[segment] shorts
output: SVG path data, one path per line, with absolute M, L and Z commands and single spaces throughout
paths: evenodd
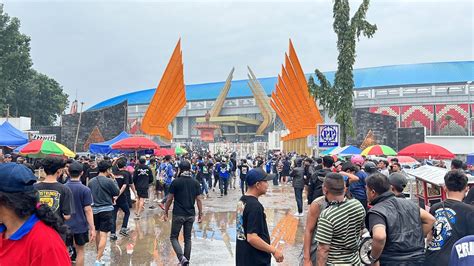
M 155 190 L 158 191 L 164 191 L 164 182 L 159 180 L 156 181 Z
M 141 198 L 148 198 L 149 196 L 148 192 L 148 188 L 142 189 L 143 188 L 139 188 L 135 189 L 137 190 L 138 197 Z
M 105 211 L 93 215 L 95 228 L 97 231 L 104 232 L 109 232 L 111 231 L 113 226 L 114 226 L 113 219 L 113 211 Z
M 73 234 L 73 238 L 74 242 L 77 246 L 83 246 L 87 243 L 89 242 L 89 233 L 87 232 L 83 233 L 77 234 Z

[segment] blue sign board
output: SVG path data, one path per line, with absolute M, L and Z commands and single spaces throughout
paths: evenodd
M 339 125 L 337 124 L 319 124 L 318 127 L 318 144 L 319 148 L 326 148 L 335 147 L 339 146 L 339 140 L 340 136 Z

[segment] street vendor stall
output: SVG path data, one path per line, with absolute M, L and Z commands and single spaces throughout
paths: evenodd
M 408 175 L 414 177 L 416 181 L 416 198 L 418 199 L 418 203 L 420 207 L 428 210 L 434 204 L 446 200 L 446 191 L 444 187 L 444 177 L 448 171 L 448 169 L 428 165 L 424 165 L 416 169 L 407 172 Z M 468 174 L 468 186 L 474 186 L 474 177 Z

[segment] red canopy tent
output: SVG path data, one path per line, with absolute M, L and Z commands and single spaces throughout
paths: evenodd
M 158 148 L 160 149 L 155 149 L 154 151 L 154 155 L 157 156 L 162 156 L 171 155 L 171 156 L 175 155 L 175 150 L 171 148 L 167 149 L 163 148 Z
M 417 158 L 430 159 L 451 159 L 455 157 L 455 155 L 443 147 L 434 144 L 426 143 L 418 143 L 409 146 L 399 151 L 398 154 L 400 156 L 409 156 Z
M 112 150 L 113 149 L 120 150 L 134 150 L 136 151 L 141 150 L 145 150 L 158 149 L 159 145 L 147 138 L 143 137 L 129 137 L 124 139 L 123 139 L 111 145 Z

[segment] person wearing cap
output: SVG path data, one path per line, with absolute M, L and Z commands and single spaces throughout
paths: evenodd
M 434 266 L 451 265 L 450 257 L 452 248 L 457 241 L 466 236 L 470 235 L 474 235 L 474 227 L 472 222 L 474 219 L 474 206 L 462 202 L 468 189 L 468 179 L 464 172 L 460 170 L 450 170 L 444 177 L 444 181 L 447 192 L 447 199 L 442 202 L 437 203 L 431 206 L 430 210 L 430 214 L 434 216 L 436 220 L 428 237 L 428 244 L 426 252 L 426 258 L 425 265 Z
M 0 265 L 37 265 L 41 266 L 52 265 L 71 266 L 71 261 L 65 245 L 60 235 L 66 233 L 67 228 L 57 216 L 53 214 L 51 209 L 47 205 L 39 203 L 38 198 L 38 194 L 33 185 L 37 179 L 29 169 L 23 165 L 13 163 L 5 163 L 0 165 Z
M 404 198 L 406 198 L 404 194 L 403 195 L 403 190 L 404 190 L 406 186 L 408 181 L 404 175 L 400 173 L 392 173 L 388 178 L 391 186 L 391 190 L 395 195 L 395 197 Z
M 170 240 L 173 248 L 181 265 L 189 265 L 191 253 L 191 234 L 196 213 L 195 212 L 195 204 L 198 208 L 198 223 L 201 223 L 202 219 L 202 207 L 200 183 L 191 177 L 191 166 L 190 162 L 186 160 L 182 160 L 179 164 L 179 174 L 178 178 L 174 179 L 171 184 L 164 211 L 164 220 L 168 221 L 168 212 L 171 205 L 173 202 L 173 214 L 171 227 Z M 181 229 L 183 229 L 184 241 L 184 252 L 179 243 L 178 239 Z
M 390 184 L 388 178 L 381 173 L 375 173 L 366 178 L 366 187 L 368 200 L 372 206 L 367 213 L 366 225 L 373 239 L 371 251 L 368 257 L 372 263 L 378 262 L 382 265 L 423 265 L 425 258 L 425 237 L 431 229 L 435 220 L 433 216 L 412 201 L 398 198 L 390 191 Z
M 74 244 L 76 255 L 75 260 L 73 256 L 73 261 L 79 266 L 84 265 L 84 245 L 90 241 L 94 241 L 96 233 L 93 218 L 93 214 L 91 206 L 92 202 L 92 197 L 91 190 L 80 182 L 80 178 L 83 173 L 83 164 L 76 162 L 72 162 L 69 166 L 69 171 L 70 178 L 66 185 L 71 191 L 73 195 L 75 212 L 71 215 L 71 219 L 65 222 L 69 227 L 72 233 L 72 240 Z
M 11 154 L 5 154 L 4 157 L 4 163 L 8 163 L 12 162 L 12 158 Z
M 258 265 L 270 265 L 272 254 L 278 263 L 283 262 L 284 258 L 283 253 L 275 247 L 270 244 L 270 237 L 263 205 L 257 199 L 266 193 L 268 188 L 268 181 L 274 179 L 273 175 L 269 175 L 261 168 L 256 168 L 251 170 L 247 173 L 246 180 L 248 187 L 248 191 L 240 199 L 237 205 L 236 230 L 236 252 L 235 257 L 237 266 Z

